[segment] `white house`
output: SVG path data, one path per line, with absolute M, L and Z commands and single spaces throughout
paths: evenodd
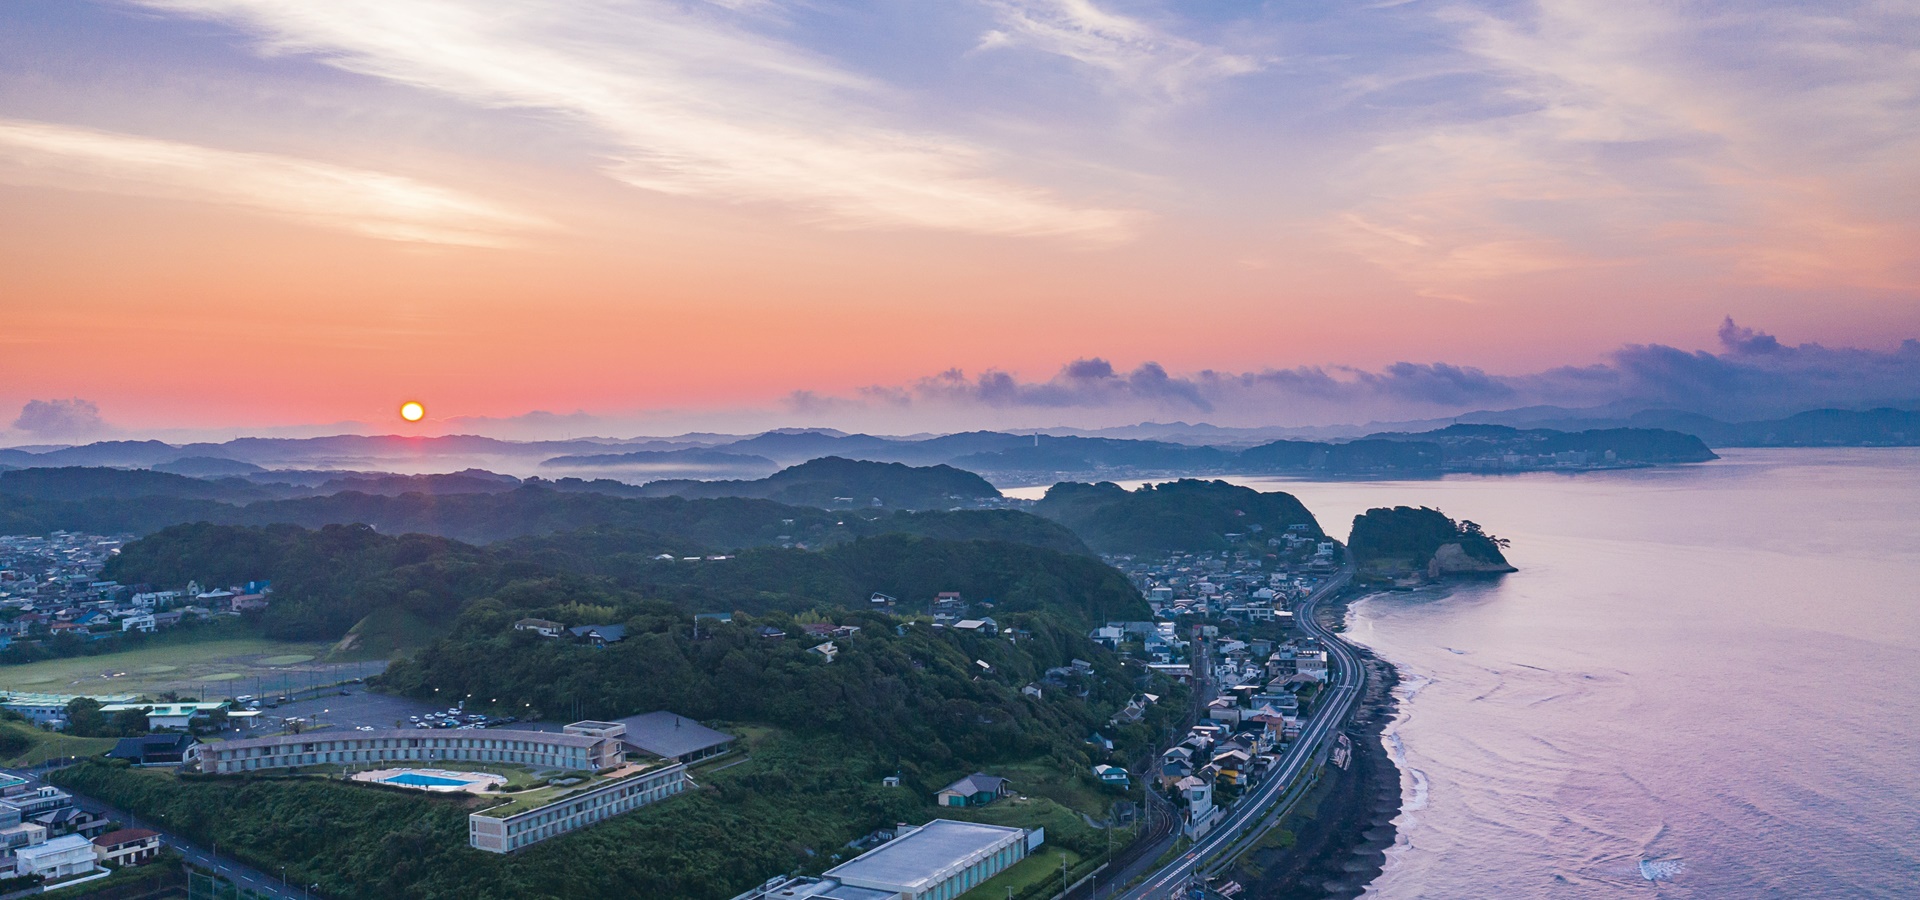
M 50 881 L 86 874 L 96 870 L 96 856 L 93 842 L 89 838 L 75 834 L 54 838 L 40 844 L 21 847 L 15 851 L 19 873 L 23 875 L 38 875 Z
M 1188 814 L 1185 829 L 1190 838 L 1197 839 L 1205 835 L 1212 825 L 1215 809 L 1212 799 L 1212 784 L 1202 778 L 1187 776 L 1176 783 L 1175 787 L 1188 804 Z
M 122 632 L 135 631 L 147 633 L 153 633 L 157 628 L 155 616 L 150 613 L 127 616 L 121 620 Z

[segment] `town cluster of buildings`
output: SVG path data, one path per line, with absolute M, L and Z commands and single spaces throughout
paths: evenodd
M 80 808 L 71 794 L 51 786 L 35 787 L 18 776 L 0 775 L 0 878 L 37 876 L 50 883 L 106 874 L 100 864 L 119 866 L 144 864 L 160 852 L 160 835 L 144 829 L 111 829 L 108 820 Z
M 1307 638 L 1274 646 L 1271 641 L 1226 639 L 1217 644 L 1221 659 L 1211 675 L 1222 691 L 1205 708 L 1205 718 L 1193 725 L 1184 739 L 1161 754 L 1154 777 L 1162 789 L 1175 793 L 1185 805 L 1185 833 L 1196 839 L 1205 835 L 1222 814 L 1214 795 L 1219 784 L 1233 785 L 1236 792 L 1260 782 L 1277 765 L 1286 746 L 1300 737 L 1303 719 L 1328 678 L 1328 653 Z
M 1202 680 L 1218 690 L 1184 738 L 1161 754 L 1151 780 L 1184 804 L 1184 830 L 1190 838 L 1203 837 L 1224 814 L 1216 792 L 1236 793 L 1263 780 L 1278 763 L 1287 744 L 1299 737 L 1302 721 L 1329 675 L 1327 650 L 1291 629 L 1294 605 L 1308 596 L 1320 577 L 1337 568 L 1337 547 L 1299 526 L 1277 536 L 1228 535 L 1230 551 L 1174 555 L 1163 558 L 1109 558 L 1147 596 L 1153 621 L 1110 622 L 1090 632 L 1089 638 L 1148 661 L 1148 668 L 1187 684 Z M 1209 653 L 1195 653 L 1196 641 L 1206 641 Z
M 102 569 L 123 543 L 119 538 L 55 531 L 51 536 L 0 536 L 0 648 L 63 636 L 94 640 L 135 632 L 150 633 L 176 626 L 189 619 L 263 611 L 268 607 L 270 587 L 264 580 L 228 587 L 205 587 L 196 583 L 159 591 L 147 585 L 126 585 L 98 578 Z

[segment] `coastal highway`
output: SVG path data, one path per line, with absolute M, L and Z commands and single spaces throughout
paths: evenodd
M 1351 559 L 1295 609 L 1295 624 L 1305 633 L 1320 640 L 1328 651 L 1333 668 L 1331 681 L 1315 703 L 1316 709 L 1302 729 L 1302 733 L 1260 785 L 1244 796 L 1207 836 L 1133 888 L 1115 896 L 1127 900 L 1159 900 L 1180 896 L 1195 874 L 1207 874 L 1209 866 L 1233 859 L 1232 853 L 1257 840 L 1277 819 L 1286 805 L 1276 803 L 1313 761 L 1331 736 L 1344 724 L 1362 690 L 1364 673 L 1358 653 L 1336 635 L 1321 628 L 1313 614 L 1318 603 L 1346 586 L 1354 572 Z

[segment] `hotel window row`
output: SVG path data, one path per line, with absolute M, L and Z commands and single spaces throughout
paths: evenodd
M 432 761 L 437 760 L 512 763 L 597 771 L 620 763 L 624 748 L 618 740 L 590 739 L 537 732 L 495 732 L 487 735 L 431 737 L 364 737 L 317 740 L 295 736 L 203 744 L 197 747 L 203 770 L 220 774 L 325 764 L 353 764 L 396 761 Z
M 476 848 L 493 852 L 508 852 L 606 819 L 683 792 L 689 784 L 683 764 L 662 771 L 623 779 L 541 807 L 502 818 L 487 815 L 484 811 L 470 814 L 470 843 Z

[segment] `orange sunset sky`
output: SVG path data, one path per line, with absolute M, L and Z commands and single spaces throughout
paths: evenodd
M 1912 337 L 1920 334 L 1920 13 L 1898 4 L 1543 2 L 1404 3 L 1305 11 L 1285 4 L 975 0 L 938 4 L 678 2 L 16 0 L 0 16 L 0 407 L 72 397 L 98 409 L 100 434 L 260 431 L 351 422 L 395 430 L 399 401 L 420 397 L 440 430 L 539 411 L 586 412 L 589 433 L 822 424 L 890 431 L 1183 420 L 1306 425 L 1544 402 L 1593 405 L 1648 393 L 1634 345 L 1776 371 L 1877 366 L 1860 396 L 1810 392 L 1808 402 L 1867 402 L 1920 396 Z M 15 425 L 10 444 L 77 437 Z M 1404 375 L 1446 380 L 1446 389 L 1395 387 L 1399 362 Z M 1339 387 L 1273 387 L 1317 371 Z

